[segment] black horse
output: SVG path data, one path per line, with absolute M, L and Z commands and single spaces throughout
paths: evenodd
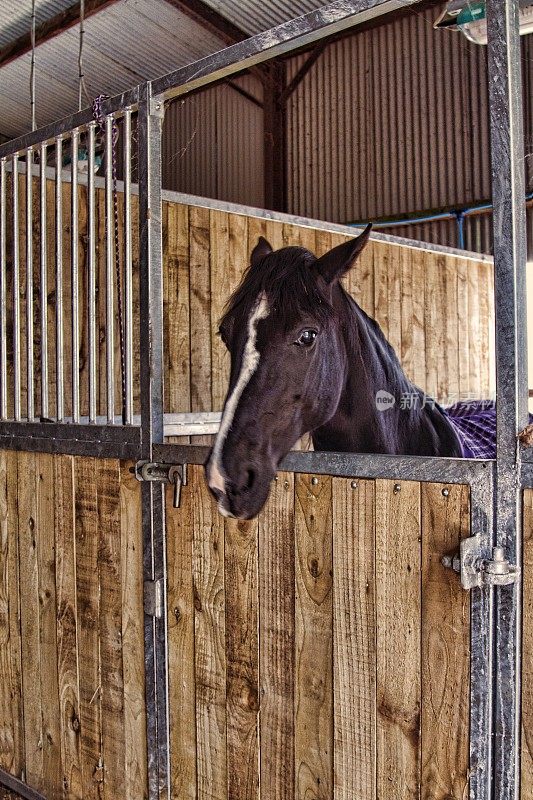
M 370 226 L 357 238 L 343 243 L 319 258 L 302 247 L 286 247 L 275 252 L 262 236 L 252 253 L 250 266 L 229 302 L 219 332 L 231 355 L 231 376 L 220 428 L 206 467 L 208 483 L 223 515 L 249 519 L 260 511 L 268 496 L 269 486 L 280 462 L 302 435 L 310 431 L 315 450 L 431 456 L 462 456 L 460 440 L 445 411 L 410 382 L 378 324 L 370 318 L 344 289 L 339 279 L 349 270 L 369 239 Z M 409 402 L 399 403 L 397 398 L 410 398 Z

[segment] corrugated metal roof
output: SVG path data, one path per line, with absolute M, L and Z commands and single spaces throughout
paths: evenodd
M 144 80 L 154 78 L 224 47 L 223 41 L 205 30 L 200 25 L 178 11 L 164 0 L 123 0 L 88 18 L 85 23 L 84 50 L 84 69 L 86 86 L 90 98 L 102 93 L 112 95 L 132 87 Z M 52 122 L 77 110 L 78 100 L 78 66 L 79 26 L 75 26 L 39 46 L 36 51 L 36 106 L 38 127 Z M 0 133 L 11 138 L 30 130 L 30 105 L 29 82 L 31 56 L 27 54 L 0 68 Z
M 28 32 L 31 26 L 31 0 L 3 0 L 0 4 L 0 49 L 9 44 Z M 36 0 L 35 10 L 36 14 L 36 25 L 39 25 L 75 4 L 75 0 Z
M 254 34 L 266 30 L 283 22 L 313 11 L 325 5 L 327 0 L 289 0 L 270 0 L 266 2 L 262 0 L 204 0 L 207 4 L 231 21 L 247 33 Z

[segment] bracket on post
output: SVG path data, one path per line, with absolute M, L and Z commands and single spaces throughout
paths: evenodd
M 480 537 L 472 536 L 461 541 L 459 554 L 442 556 L 441 562 L 444 566 L 452 569 L 460 575 L 462 587 L 466 590 L 489 585 L 496 586 L 510 585 L 518 581 L 520 569 L 516 566 L 509 563 L 505 556 L 505 549 L 499 546 L 492 549 L 492 558 L 487 559 L 483 554 Z
M 180 504 L 182 486 L 187 486 L 187 464 L 175 465 L 154 462 L 140 461 L 135 464 L 135 477 L 140 481 L 162 482 L 170 484 L 174 486 L 174 508 L 179 508 Z

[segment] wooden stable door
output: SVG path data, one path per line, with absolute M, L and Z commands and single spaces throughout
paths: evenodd
M 463 800 L 468 794 L 469 668 L 469 595 L 461 589 L 458 577 L 441 565 L 442 554 L 454 552 L 469 530 L 469 493 L 467 487 L 279 473 L 268 503 L 258 519 L 250 522 L 222 519 L 207 491 L 201 468 L 193 467 L 178 510 L 173 509 L 169 492 L 167 511 L 171 775 L 171 797 L 176 800 L 398 800 L 421 797 Z

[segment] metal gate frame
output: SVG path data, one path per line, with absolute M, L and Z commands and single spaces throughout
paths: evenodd
M 497 397 L 497 457 L 495 461 L 324 453 L 290 453 L 280 467 L 286 470 L 307 473 L 469 484 L 471 495 L 471 530 L 478 538 L 481 556 L 490 559 L 494 545 L 503 546 L 511 563 L 521 567 L 522 489 L 533 486 L 533 451 L 520 445 L 516 435 L 527 425 L 526 254 L 521 77 L 518 0 L 487 0 L 488 34 L 488 66 L 492 163 L 495 286 Z M 108 100 L 101 105 L 107 120 L 136 108 L 138 121 L 141 340 L 141 425 L 53 424 L 5 420 L 4 371 L 0 363 L 0 448 L 91 455 L 178 464 L 205 462 L 206 448 L 164 444 L 161 140 L 164 102 L 348 28 L 401 7 L 414 6 L 420 0 L 338 0 L 318 10 L 274 28 Z M 521 596 L 519 580 L 514 585 L 498 587 L 487 585 L 472 589 L 471 626 L 470 795 L 473 800 L 515 800 L 519 795 L 520 679 Z M 169 724 L 164 487 L 161 483 L 143 482 L 142 493 L 145 586 L 162 588 L 157 609 L 147 607 L 145 617 L 145 647 L 149 798 L 169 798 Z M 0 147 L 0 183 L 4 186 L 7 159 L 29 148 L 60 140 L 61 135 L 92 124 L 92 109 L 87 109 Z M 0 329 L 5 321 L 5 204 L 0 204 Z M 25 797 L 37 798 L 35 791 L 0 770 L 0 783 L 16 788 Z M 0 347 L 0 360 L 5 364 L 5 351 Z

